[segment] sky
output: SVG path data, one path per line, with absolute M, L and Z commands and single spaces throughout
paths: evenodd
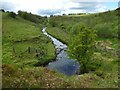
M 118 4 L 119 0 L 0 0 L 0 9 L 4 9 L 6 11 L 12 11 L 16 13 L 17 13 L 19 9 L 20 10 L 30 12 L 34 14 L 43 15 L 41 16 L 56 15 L 62 15 L 64 12 L 64 14 L 75 13 L 90 13 L 103 12 L 109 10 L 113 10 L 117 8 L 118 6 Z

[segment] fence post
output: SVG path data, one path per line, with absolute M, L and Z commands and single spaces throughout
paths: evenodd
M 36 57 L 40 56 L 38 54 L 38 50 L 36 48 Z
M 13 51 L 15 54 L 15 48 L 13 46 Z
M 28 53 L 30 53 L 30 47 L 28 47 Z

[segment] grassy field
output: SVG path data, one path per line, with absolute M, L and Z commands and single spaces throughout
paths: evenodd
M 48 70 L 46 67 L 42 67 L 45 65 L 49 62 L 54 60 L 56 55 L 55 54 L 55 50 L 54 46 L 49 38 L 42 34 L 41 29 L 42 31 L 42 23 L 38 25 L 37 23 L 37 25 L 34 23 L 26 20 L 18 16 L 14 18 L 9 17 L 8 13 L 2 13 L 3 17 L 2 16 L 3 21 L 2 26 L 3 24 L 2 37 L 2 51 L 3 55 L 2 64 L 3 73 L 2 84 L 3 88 L 103 88 L 101 87 L 108 88 L 114 88 L 118 87 L 118 60 L 117 56 L 113 54 L 115 52 L 107 52 L 103 50 L 98 50 L 95 54 L 95 59 L 102 62 L 102 66 L 95 71 L 87 73 L 80 75 L 67 76 L 63 74 L 53 71 Z M 58 39 L 69 45 L 71 43 L 71 39 L 74 35 L 73 32 L 69 31 L 69 30 L 74 24 L 79 22 L 82 18 L 83 22 L 89 19 L 95 17 L 92 15 L 88 15 L 86 16 L 76 17 L 72 16 L 72 17 L 67 16 L 59 17 L 52 17 L 53 21 L 52 24 L 55 24 L 55 28 L 54 26 L 53 28 L 51 24 L 48 24 L 47 31 L 52 35 Z M 113 38 L 109 40 L 109 38 L 98 38 L 98 41 L 101 41 L 101 43 L 107 43 L 106 47 L 113 47 L 116 51 L 117 45 L 117 40 Z M 117 24 L 113 19 L 115 25 Z M 85 17 L 83 18 L 80 17 Z M 102 21 L 101 24 L 103 23 Z

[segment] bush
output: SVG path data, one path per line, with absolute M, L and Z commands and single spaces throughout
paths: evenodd
M 18 11 L 18 15 L 23 18 L 27 20 L 31 21 L 37 24 L 40 23 L 44 23 L 44 22 L 47 18 L 46 17 L 42 17 L 37 15 L 31 14 L 33 13 L 29 13 L 22 11 Z
M 13 12 L 9 12 L 9 14 L 8 15 L 13 18 L 16 18 L 17 15 Z
M 97 35 L 102 38 L 113 38 L 114 36 L 114 34 L 109 24 L 99 24 L 95 26 L 95 28 L 97 31 Z
M 4 9 L 0 9 L 0 11 L 5 12 L 5 10 Z
M 92 30 L 88 28 L 87 28 L 84 26 L 76 25 L 75 31 L 77 29 L 79 31 L 77 35 L 76 34 L 72 41 L 71 45 L 69 47 L 69 54 L 72 58 L 77 59 L 80 65 L 80 72 L 83 73 L 88 73 L 90 71 L 91 63 L 93 63 L 92 58 L 92 57 L 94 53 L 95 39 L 96 35 L 94 31 L 95 30 Z
M 49 22 L 52 27 L 55 27 L 56 25 L 56 24 L 55 20 L 51 18 Z
M 65 29 L 65 26 L 62 22 L 60 25 L 61 29 Z

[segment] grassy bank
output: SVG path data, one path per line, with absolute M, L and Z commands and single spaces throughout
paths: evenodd
M 69 76 L 69 77 L 59 73 L 54 72 L 56 71 L 51 71 L 46 68 L 40 67 L 25 67 L 22 69 L 16 68 L 15 66 L 11 65 L 3 65 L 3 71 L 4 69 L 3 76 L 3 87 L 10 88 L 117 88 L 118 86 L 118 81 L 116 69 L 117 68 L 116 64 L 114 67 L 110 68 L 107 67 L 109 66 L 105 67 L 109 69 L 106 70 L 111 70 L 109 73 L 106 71 L 107 73 L 104 72 L 101 76 L 98 73 L 97 75 L 91 72 L 92 73 L 86 74 L 73 76 Z M 113 73 L 112 75 L 110 74 Z
M 42 27 L 41 25 L 37 25 L 31 22 L 25 20 L 19 17 L 13 18 L 9 17 L 7 13 L 3 13 L 3 28 L 2 32 L 3 36 L 3 64 L 12 64 L 12 63 L 16 65 L 20 65 L 20 66 L 25 64 L 25 65 L 29 64 L 28 65 L 32 64 L 33 65 L 38 62 L 41 64 L 42 63 L 48 62 L 54 59 L 55 57 L 55 50 L 53 45 L 50 39 L 43 35 L 41 29 L 42 31 Z M 47 47 L 49 46 L 50 48 Z
M 61 28 L 55 27 L 48 27 L 46 30 L 49 34 L 56 38 L 65 44 L 68 44 L 70 41 L 70 34 L 66 33 L 65 31 L 60 29 Z

